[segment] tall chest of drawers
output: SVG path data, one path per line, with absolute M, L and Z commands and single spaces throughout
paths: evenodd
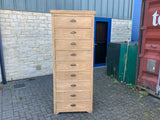
M 57 114 L 61 112 L 83 112 L 81 111 L 92 113 L 93 95 L 93 59 L 94 37 L 94 19 L 95 11 L 71 11 L 55 10 L 51 10 L 52 20 L 52 26 L 53 48 L 53 75 L 54 83 L 53 81 L 54 91 L 54 113 Z

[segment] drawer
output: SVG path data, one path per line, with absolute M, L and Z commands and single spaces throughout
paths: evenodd
M 56 100 L 58 101 L 62 101 L 77 100 L 90 100 L 91 96 L 90 98 L 91 94 L 91 92 L 89 91 L 84 91 L 82 92 L 57 92 L 56 95 Z
M 90 17 L 73 17 L 67 16 L 69 17 L 56 16 L 55 19 L 55 28 L 91 28 L 92 26 L 92 18 Z
M 59 61 L 75 61 L 75 60 L 79 61 L 83 60 L 87 61 L 91 61 L 92 57 L 92 51 L 56 51 L 56 60 Z
M 92 37 L 92 30 L 90 29 L 55 29 L 55 39 L 91 39 Z
M 91 68 L 91 62 L 86 61 L 82 62 L 64 62 L 56 61 L 56 70 L 90 70 Z
M 76 82 L 58 82 L 56 83 L 56 87 L 57 91 L 63 91 L 70 90 L 68 91 L 81 90 L 90 90 L 91 83 L 89 82 L 91 81 L 78 81 Z
M 90 101 L 75 101 L 71 102 L 73 101 L 69 102 L 58 102 L 57 100 L 56 109 L 57 107 L 57 112 L 72 112 L 85 111 L 89 111 L 90 109 Z
M 57 50 L 91 50 L 92 46 L 92 41 L 90 40 L 56 40 L 56 47 L 55 45 L 56 49 Z
M 56 81 L 75 81 L 80 80 L 85 81 L 83 80 L 87 81 L 90 81 L 91 77 L 91 72 L 56 72 Z

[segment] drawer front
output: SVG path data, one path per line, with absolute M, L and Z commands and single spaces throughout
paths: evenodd
M 90 29 L 55 29 L 55 39 L 91 39 L 92 37 L 92 30 Z
M 87 61 L 81 62 L 62 62 L 56 61 L 56 70 L 90 70 L 91 68 L 91 62 L 85 62 Z
M 91 51 L 56 51 L 56 60 L 61 61 L 75 61 L 75 60 L 79 61 L 83 60 L 87 61 L 91 61 L 92 55 Z
M 56 83 L 56 87 L 57 91 L 63 91 L 70 90 L 68 91 L 81 90 L 90 90 L 90 85 L 91 87 L 90 81 L 80 81 L 82 82 L 78 81 L 80 82 L 58 82 Z
M 79 80 L 86 81 L 90 81 L 91 77 L 91 73 L 89 72 L 56 72 L 56 81 L 72 81 L 70 82 Z
M 89 111 L 90 107 L 90 101 L 80 101 L 66 102 L 58 102 L 58 100 L 56 105 L 57 109 L 57 112 L 72 112 L 85 111 Z
M 56 49 L 57 50 L 91 50 L 92 42 L 91 40 L 56 40 L 56 47 L 55 45 Z
M 56 97 L 57 101 L 62 101 L 77 100 L 90 100 L 91 96 L 90 98 L 91 94 L 91 92 L 89 91 L 84 91 L 82 92 L 58 92 L 56 93 Z
M 56 16 L 55 19 L 55 28 L 91 28 L 92 26 L 92 21 L 91 17 L 66 17 Z

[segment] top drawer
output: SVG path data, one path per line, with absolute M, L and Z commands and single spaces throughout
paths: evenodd
M 92 21 L 91 17 L 71 17 L 67 16 L 69 17 L 65 16 L 67 17 L 63 16 L 64 17 L 60 16 L 56 16 L 55 19 L 55 28 L 91 28 L 92 26 Z

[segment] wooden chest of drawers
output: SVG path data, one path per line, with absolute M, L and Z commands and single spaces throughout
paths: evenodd
M 52 19 L 52 23 L 53 51 L 53 61 L 54 87 L 54 113 L 57 114 L 60 112 L 82 112 L 82 111 L 91 113 L 92 111 L 93 97 L 93 63 L 94 33 L 94 19 L 95 11 L 69 11 L 55 10 L 51 10 Z

